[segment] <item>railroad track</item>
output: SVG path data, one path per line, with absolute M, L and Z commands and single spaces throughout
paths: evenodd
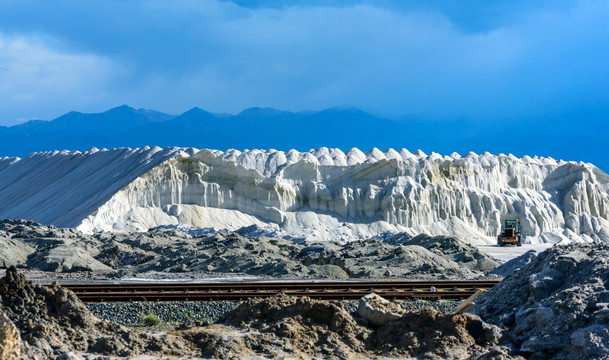
M 142 301 L 239 301 L 251 298 L 261 298 L 284 294 L 290 296 L 305 296 L 316 299 L 337 300 L 356 300 L 372 292 L 389 299 L 415 300 L 419 299 L 428 300 L 462 300 L 468 297 L 480 289 L 489 289 L 499 282 L 486 280 L 484 281 L 366 281 L 358 282 L 354 281 L 330 282 L 229 282 L 215 283 L 160 283 L 63 285 L 71 290 L 84 302 L 119 302 Z

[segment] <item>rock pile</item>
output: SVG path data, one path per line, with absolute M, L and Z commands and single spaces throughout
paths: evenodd
M 200 302 L 191 301 L 173 302 L 142 302 L 134 301 L 132 302 L 121 302 L 87 303 L 86 306 L 91 312 L 101 319 L 112 321 L 123 325 L 132 326 L 142 325 L 143 318 L 149 315 L 153 315 L 158 318 L 161 322 L 174 324 L 178 323 L 182 324 L 192 324 L 198 322 L 204 322 L 209 323 L 216 322 L 226 313 L 238 306 L 238 303 L 226 301 Z
M 403 242 L 370 239 L 345 243 L 321 242 L 296 242 L 289 239 L 265 237 L 244 237 L 236 233 L 201 234 L 194 236 L 175 230 L 160 228 L 141 233 L 129 234 L 103 233 L 87 236 L 74 229 L 60 229 L 22 220 L 2 220 L 0 224 L 0 267 L 13 265 L 34 270 L 61 273 L 77 272 L 115 277 L 132 276 L 145 273 L 194 274 L 198 277 L 223 274 L 281 278 L 322 278 L 329 279 L 406 277 L 473 278 L 483 275 L 499 265 L 491 257 L 454 238 L 421 236 L 413 238 L 405 237 Z
M 537 250 L 529 250 L 529 251 L 500 265 L 489 273 L 492 274 L 497 275 L 502 277 L 506 277 L 525 266 L 537 257 Z
M 472 312 L 479 315 L 486 321 L 504 328 L 506 338 L 517 351 L 533 359 L 609 359 L 609 245 L 604 243 L 557 245 L 541 253 L 521 268 L 478 299 Z

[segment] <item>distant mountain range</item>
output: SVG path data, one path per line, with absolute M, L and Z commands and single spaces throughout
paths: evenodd
M 195 107 L 178 116 L 150 110 L 137 109 L 124 105 L 96 114 L 70 112 L 51 121 L 34 120 L 12 127 L 0 127 L 0 156 L 24 156 L 33 152 L 55 150 L 86 150 L 92 147 L 102 148 L 154 146 L 177 146 L 225 150 L 233 148 L 242 150 L 256 148 L 284 150 L 295 149 L 302 151 L 322 147 L 339 148 L 346 151 L 354 147 L 365 149 L 405 148 L 413 151 L 420 149 L 428 153 L 433 151 L 442 154 L 475 152 L 512 153 L 517 156 L 528 155 L 548 156 L 570 160 L 591 162 L 603 169 L 609 169 L 609 161 L 605 155 L 609 140 L 586 137 L 569 130 L 573 122 L 563 121 L 546 122 L 523 119 L 519 122 L 501 123 L 475 123 L 464 120 L 446 121 L 434 121 L 413 117 L 392 120 L 372 115 L 356 108 L 333 108 L 320 111 L 290 112 L 267 108 L 249 108 L 235 115 L 211 113 Z M 606 133 L 606 122 L 600 122 L 599 134 Z
M 178 116 L 142 109 L 136 109 L 123 105 L 98 114 L 71 112 L 51 121 L 35 120 L 11 127 L 0 127 L 0 156 L 23 156 L 32 152 L 52 150 L 86 150 L 92 147 L 104 148 L 154 146 L 180 146 L 221 149 L 267 148 L 288 149 L 294 148 L 304 150 L 324 146 L 341 148 L 359 146 L 370 148 L 391 142 L 395 144 L 403 141 L 398 134 L 402 132 L 402 124 L 394 121 L 378 118 L 357 109 L 330 109 L 318 112 L 305 112 L 297 113 L 265 108 L 251 108 L 234 115 L 216 115 L 199 108 L 193 108 Z

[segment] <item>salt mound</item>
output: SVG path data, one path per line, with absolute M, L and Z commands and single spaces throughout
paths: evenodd
M 78 229 L 86 233 L 101 231 L 144 231 L 157 226 L 177 225 L 234 230 L 252 225 L 277 227 L 291 236 L 313 241 L 348 241 L 367 238 L 386 232 L 416 234 L 449 235 L 459 237 L 472 244 L 493 244 L 504 218 L 517 218 L 521 220 L 525 243 L 589 242 L 595 240 L 607 240 L 609 232 L 609 176 L 590 164 L 555 161 L 548 159 L 469 153 L 462 157 L 457 154 L 451 157 L 430 153 L 372 149 L 366 153 L 354 148 L 345 154 L 337 149 L 320 148 L 309 152 L 265 150 L 223 151 L 205 149 L 189 157 L 174 157 L 149 170 L 112 194 L 77 225 Z
M 540 359 L 609 359 L 609 245 L 603 243 L 583 244 L 556 246 L 543 252 L 481 297 L 472 312 L 479 315 L 486 321 L 506 329 L 507 338 L 520 353 Z
M 74 227 L 103 204 L 116 192 L 150 170 L 170 159 L 180 156 L 188 156 L 194 153 L 196 149 L 179 148 L 173 147 L 164 149 L 145 147 L 138 149 L 122 148 L 100 151 L 91 150 L 83 153 L 78 151 L 58 151 L 33 153 L 21 159 L 7 159 L 0 161 L 0 218 L 13 218 L 32 219 L 45 224 L 52 224 L 63 227 Z

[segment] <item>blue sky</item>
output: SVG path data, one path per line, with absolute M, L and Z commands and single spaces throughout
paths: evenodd
M 70 111 L 99 112 L 121 104 L 179 114 L 196 105 L 212 112 L 235 113 L 254 105 L 294 111 L 315 110 L 337 106 L 356 106 L 378 115 L 414 117 L 439 121 L 462 119 L 485 126 L 524 119 L 532 121 L 560 118 L 592 125 L 607 118 L 609 103 L 609 1 L 410 1 L 321 1 L 213 1 L 155 1 L 53 1 L 3 0 L 0 4 L 0 125 L 10 125 L 34 118 L 51 119 Z

